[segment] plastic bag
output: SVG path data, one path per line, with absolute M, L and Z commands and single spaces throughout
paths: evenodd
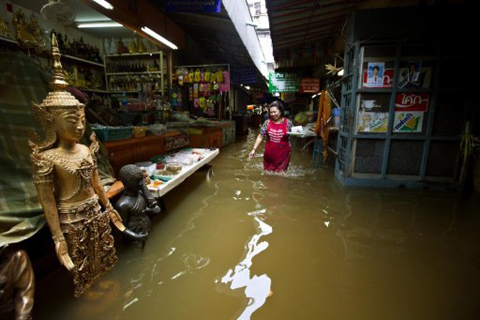
M 308 116 L 303 112 L 301 112 L 297 114 L 294 119 L 295 123 L 299 123 L 298 124 L 303 126 L 307 124 L 308 122 Z

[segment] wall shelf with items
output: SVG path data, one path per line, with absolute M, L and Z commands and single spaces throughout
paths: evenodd
M 345 70 L 353 73 L 353 77 L 342 77 L 341 122 L 337 150 L 339 155 L 336 167 L 336 176 L 346 183 L 359 184 L 360 179 L 365 184 L 378 185 L 378 181 L 383 180 L 385 185 L 389 185 L 389 181 L 397 180 L 420 183 L 424 181 L 446 181 L 455 184 L 458 176 L 458 164 L 459 136 L 462 131 L 464 120 L 460 109 L 454 107 L 463 103 L 452 97 L 461 91 L 448 83 L 452 76 L 440 72 L 439 64 L 442 59 L 440 45 L 433 43 L 411 43 L 400 41 L 362 43 L 358 41 L 345 54 Z M 432 157 L 437 157 L 443 153 L 449 164 L 441 164 L 434 162 Z M 442 116 L 435 113 L 442 110 Z M 450 113 L 449 118 L 443 115 Z
M 102 63 L 100 63 L 88 60 L 73 56 L 65 54 L 62 54 L 61 58 L 64 58 L 73 60 L 85 63 L 90 64 L 95 66 L 104 68 L 106 66 Z
M 166 87 L 167 81 L 167 61 L 166 54 L 161 51 L 154 52 L 130 53 L 105 55 L 105 75 L 107 86 L 107 91 L 114 93 L 136 93 L 141 91 L 159 93 L 163 95 L 168 91 Z

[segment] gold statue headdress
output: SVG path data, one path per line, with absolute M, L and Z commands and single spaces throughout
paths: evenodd
M 42 140 L 37 133 L 31 133 L 31 140 L 35 142 L 36 146 L 41 150 L 50 149 L 56 141 L 56 135 L 53 112 L 57 110 L 76 109 L 81 109 L 85 106 L 77 100 L 73 95 L 66 91 L 68 85 L 60 59 L 61 55 L 58 47 L 58 43 L 55 34 L 52 34 L 52 46 L 53 68 L 53 75 L 52 80 L 50 83 L 53 89 L 42 102 L 40 105 L 32 103 L 33 112 L 36 119 L 42 127 L 46 137 Z

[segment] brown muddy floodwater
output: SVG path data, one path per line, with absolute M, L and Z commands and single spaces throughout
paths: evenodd
M 262 151 L 252 161 L 247 160 L 256 135 L 252 132 L 247 138 L 223 149 L 212 163 L 212 170 L 199 171 L 165 197 L 168 211 L 153 219 L 152 231 L 143 250 L 138 244 L 117 243 L 119 261 L 114 269 L 102 278 L 94 288 L 76 300 L 73 296 L 72 280 L 63 268 L 37 281 L 34 319 L 124 319 L 211 320 L 252 319 L 260 320 L 307 319 L 480 319 L 480 210 L 478 198 L 462 199 L 453 194 L 430 191 L 362 188 L 344 188 L 334 180 L 331 165 L 315 169 L 310 162 L 310 155 L 295 147 L 289 172 L 286 176 L 262 173 Z

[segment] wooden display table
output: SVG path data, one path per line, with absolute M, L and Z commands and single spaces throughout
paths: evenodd
M 167 138 L 182 135 L 178 130 L 174 132 L 168 132 L 163 135 L 154 135 L 128 139 L 118 141 L 106 142 L 105 145 L 108 151 L 110 164 L 112 165 L 116 176 L 124 165 L 147 161 L 153 157 L 167 152 L 165 143 Z

